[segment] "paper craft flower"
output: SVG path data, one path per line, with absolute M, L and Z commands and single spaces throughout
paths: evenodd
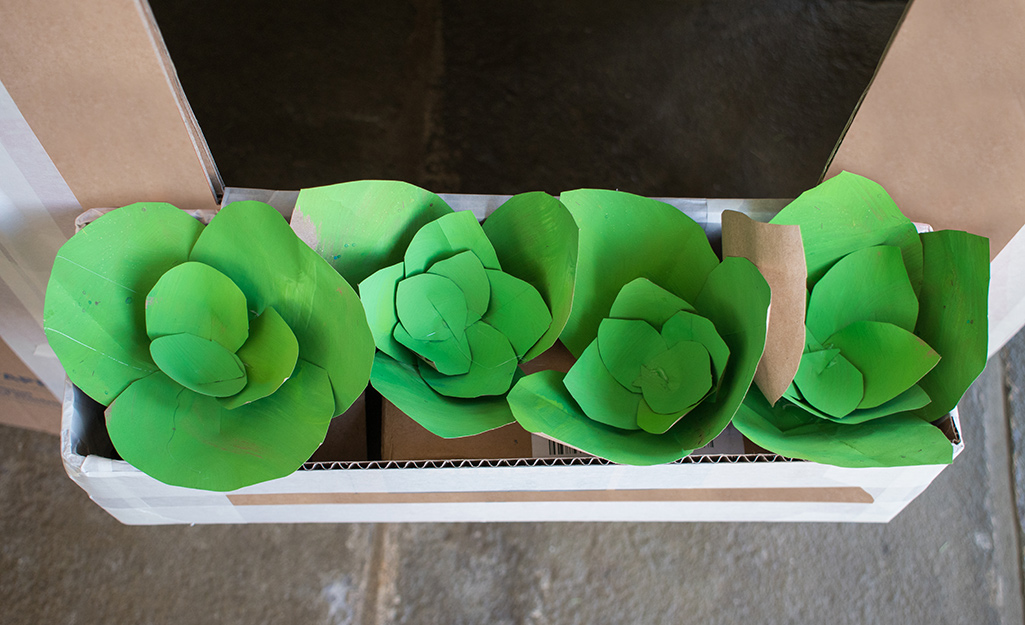
M 674 461 L 707 444 L 726 427 L 750 386 L 764 345 L 769 295 L 768 285 L 753 264 L 742 258 L 728 258 L 720 263 L 700 226 L 678 210 L 661 202 L 614 191 L 580 190 L 561 195 L 582 230 L 576 296 L 570 318 L 560 340 L 579 358 L 567 374 L 546 370 L 520 379 L 508 399 L 517 421 L 526 429 L 615 462 L 647 465 Z
M 985 365 L 987 342 L 988 240 L 964 232 L 944 231 L 920 234 L 878 183 L 844 172 L 803 194 L 770 222 L 801 225 L 807 263 L 809 295 L 806 316 L 806 344 L 794 382 L 775 406 L 754 390 L 735 419 L 736 426 L 756 444 L 783 455 L 844 466 L 886 466 L 951 462 L 952 446 L 944 434 L 931 424 L 952 409 Z
M 106 425 L 115 449 L 125 460 L 150 475 L 172 485 L 224 491 L 287 475 L 308 459 L 324 439 L 331 417 L 344 411 L 362 393 L 370 374 L 374 346 L 362 308 L 351 286 L 295 236 L 276 209 L 258 202 L 237 202 L 223 208 L 206 227 L 169 203 L 136 203 L 104 215 L 70 239 L 59 251 L 47 291 L 44 320 L 47 337 L 72 382 L 107 408 Z
M 522 373 L 518 366 L 553 346 L 570 312 L 577 247 L 577 227 L 565 207 L 546 193 L 530 193 L 514 196 L 489 216 L 482 227 L 470 211 L 454 212 L 437 196 L 403 183 L 375 181 L 339 185 L 301 192 L 293 226 L 342 272 L 358 276 L 374 270 L 359 282 L 359 291 L 378 350 L 370 382 L 386 398 L 432 433 L 447 438 L 475 435 L 514 421 L 504 397 Z M 343 223 L 348 225 L 341 241 L 336 234 Z M 437 211 L 442 215 L 427 221 L 422 216 Z M 398 255 L 401 261 L 385 265 Z

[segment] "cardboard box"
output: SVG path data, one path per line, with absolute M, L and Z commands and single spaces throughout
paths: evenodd
M 723 454 L 711 449 L 670 464 L 648 467 L 616 465 L 592 456 L 528 457 L 527 444 L 510 425 L 495 432 L 484 455 L 477 446 L 471 455 L 466 447 L 444 448 L 443 453 L 415 452 L 427 447 L 423 433 L 400 419 L 382 426 L 382 439 L 392 440 L 391 459 L 370 460 L 321 454 L 290 476 L 224 494 L 164 485 L 117 458 L 105 430 L 102 407 L 69 383 L 63 400 L 62 457 L 68 473 L 105 511 L 127 524 L 300 522 L 565 521 L 800 521 L 887 522 L 924 490 L 946 465 L 858 469 L 842 468 L 789 459 L 756 450 Z M 714 242 L 719 239 L 722 210 L 741 210 L 765 221 L 783 205 L 783 201 L 667 199 L 701 224 Z M 456 210 L 472 210 L 482 219 L 505 200 L 500 196 L 442 196 Z M 295 194 L 227 190 L 226 199 L 266 197 L 287 215 Z M 956 457 L 963 449 L 954 414 L 948 434 Z M 736 430 L 727 430 L 715 442 L 735 447 Z M 340 418 L 353 419 L 353 411 L 372 411 L 372 399 Z M 448 443 L 430 441 L 435 450 Z M 473 438 L 457 444 L 477 445 Z

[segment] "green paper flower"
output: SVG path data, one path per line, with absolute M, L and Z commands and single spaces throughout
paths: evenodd
M 64 244 L 55 260 L 44 309 L 44 330 L 72 382 L 107 408 L 107 428 L 116 449 L 124 459 L 146 473 L 169 484 L 224 492 L 291 473 L 310 457 L 323 440 L 331 418 L 347 409 L 367 385 L 374 348 L 363 310 L 352 288 L 296 236 L 273 207 L 257 202 L 237 202 L 223 208 L 206 227 L 170 204 L 137 203 L 104 215 Z
M 768 284 L 747 259 L 728 258 L 720 264 L 699 225 L 678 210 L 658 201 L 613 191 L 581 190 L 561 195 L 581 229 L 576 296 L 562 341 L 579 358 L 567 374 L 547 370 L 521 379 L 508 396 L 515 418 L 524 428 L 619 463 L 647 465 L 674 461 L 707 444 L 726 427 L 750 386 L 764 346 L 769 296 Z
M 985 365 L 987 342 L 988 241 L 956 230 L 920 234 L 878 183 L 845 172 L 805 193 L 779 213 L 772 223 L 801 225 L 808 271 L 809 294 L 806 316 L 806 345 L 795 379 L 777 406 L 770 406 L 761 394 L 753 391 L 734 422 L 755 444 L 784 455 L 844 466 L 887 466 L 951 462 L 952 445 L 932 423 L 950 411 Z
M 407 184 L 383 181 L 365 181 L 301 191 L 293 227 L 342 273 L 361 277 L 359 291 L 378 350 L 371 379 L 372 385 L 397 407 L 434 434 L 448 438 L 477 434 L 513 422 L 505 396 L 520 375 L 519 364 L 531 360 L 554 344 L 570 313 L 577 248 L 577 230 L 572 218 L 559 201 L 544 193 L 517 194 L 496 210 L 481 226 L 471 212 L 453 212 L 439 197 Z

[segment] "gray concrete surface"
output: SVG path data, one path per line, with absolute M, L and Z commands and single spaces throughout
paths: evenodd
M 785 1 L 565 3 L 384 2 L 355 9 L 325 0 L 293 5 L 153 1 L 153 6 L 188 94 L 228 185 L 291 188 L 369 177 L 406 179 L 440 192 L 512 192 L 596 185 L 658 196 L 786 197 L 814 184 L 904 7 L 902 2 Z M 1022 556 L 1015 502 L 1023 497 L 1021 427 L 1025 384 L 1025 334 L 990 364 L 961 405 L 966 451 L 916 500 L 888 525 L 806 524 L 519 524 L 125 527 L 112 520 L 62 473 L 55 437 L 0 426 L 0 623 L 667 623 L 1022 623 Z

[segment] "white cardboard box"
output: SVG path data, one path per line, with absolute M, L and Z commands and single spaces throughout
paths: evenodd
M 693 455 L 674 463 L 650 467 L 623 466 L 590 457 L 495 460 L 359 461 L 309 462 L 293 475 L 224 494 L 165 485 L 116 459 L 104 426 L 102 408 L 69 383 L 64 396 L 60 452 L 67 472 L 95 502 L 125 524 L 305 522 L 612 521 L 781 521 L 888 522 L 930 484 L 947 465 L 850 469 L 788 459 L 771 454 Z M 766 221 L 785 203 L 777 200 L 710 200 L 666 199 L 704 226 L 714 244 L 719 239 L 722 210 L 739 210 Z M 269 201 L 288 216 L 297 194 L 228 188 L 224 203 L 242 199 Z M 455 210 L 473 210 L 481 220 L 507 199 L 500 196 L 442 195 Z M 951 436 L 955 457 L 963 450 L 956 413 L 951 416 Z

